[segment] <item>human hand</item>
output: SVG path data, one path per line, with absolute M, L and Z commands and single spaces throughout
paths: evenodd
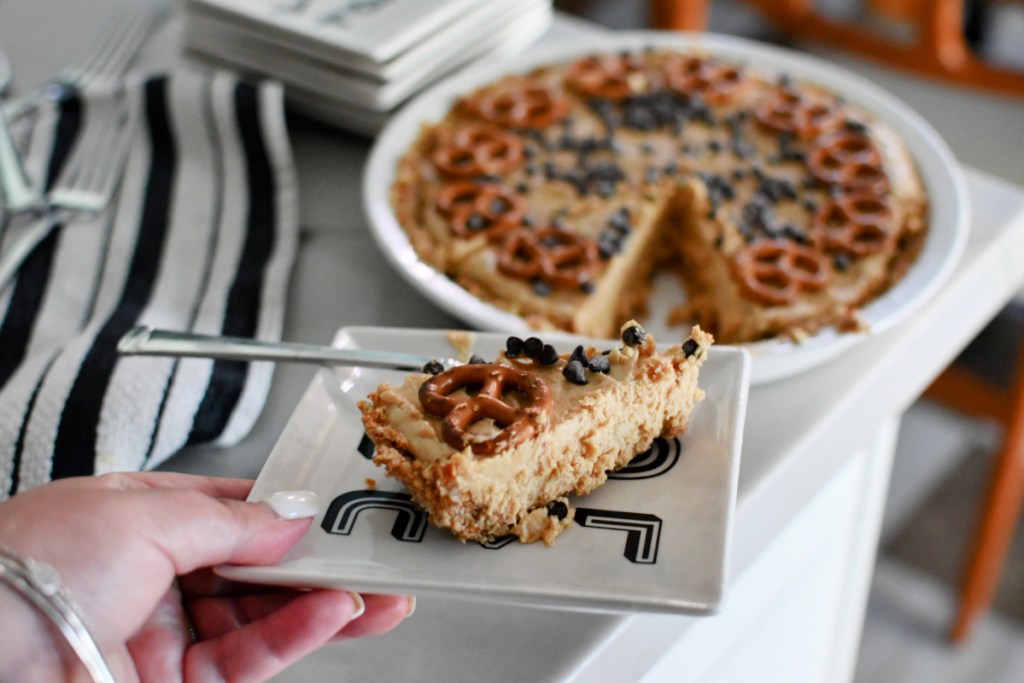
M 209 568 L 221 564 L 263 565 L 276 563 L 309 527 L 311 519 L 283 520 L 267 506 L 243 502 L 253 482 L 165 473 L 134 473 L 62 480 L 28 491 L 0 505 L 0 543 L 14 552 L 53 565 L 82 612 L 118 681 L 263 681 L 328 641 L 383 633 L 395 627 L 411 612 L 412 600 L 402 596 L 352 594 L 336 590 L 301 591 L 236 583 L 217 577 Z M 21 634 L 0 643 L 0 673 L 18 671 L 18 680 L 28 680 L 28 666 L 47 681 L 73 677 L 41 618 L 18 596 L 0 583 L 0 625 L 0 632 Z M 187 625 L 193 624 L 198 641 L 192 642 Z

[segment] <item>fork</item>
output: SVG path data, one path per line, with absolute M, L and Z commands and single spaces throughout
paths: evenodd
M 241 361 L 265 360 L 279 362 L 313 363 L 409 371 L 419 371 L 432 361 L 447 369 L 464 364 L 454 359 L 373 350 L 347 349 L 290 342 L 274 342 L 227 336 L 212 336 L 195 333 L 155 329 L 147 326 L 136 326 L 119 340 L 117 348 L 119 354 L 129 356 L 133 355 L 214 358 Z
M 43 90 L 43 96 L 52 99 L 60 99 L 76 89 L 117 84 L 133 62 L 146 38 L 163 16 L 165 7 L 151 2 L 141 2 L 122 12 L 95 41 L 94 46 L 87 51 L 76 61 L 59 72 Z M 38 98 L 39 93 L 28 93 L 14 99 L 7 106 L 8 117 L 15 121 L 33 108 Z
M 61 222 L 70 223 L 101 211 L 106 207 L 120 180 L 127 162 L 132 128 L 131 122 L 138 107 L 138 99 L 120 93 L 103 105 L 113 108 L 112 112 L 98 111 L 95 107 L 89 111 L 95 115 L 96 121 L 87 124 L 63 170 L 47 196 L 46 211 L 21 232 L 0 255 L 0 292 L 5 287 L 31 252 Z
M 4 288 L 34 249 L 55 227 L 59 218 L 59 210 L 64 210 L 68 219 L 73 220 L 75 212 L 96 213 L 107 205 L 120 178 L 127 156 L 128 136 L 119 136 L 118 122 L 124 123 L 124 113 L 120 113 L 106 125 L 91 132 L 87 129 L 57 181 L 45 198 L 25 184 L 26 190 L 31 190 L 32 197 L 23 196 L 20 202 L 7 204 L 8 219 L 16 215 L 43 210 L 42 215 L 21 233 L 0 255 L 0 291 Z M 142 3 L 123 13 L 96 42 L 96 46 L 78 61 L 62 70 L 44 90 L 44 97 L 58 99 L 79 88 L 116 84 L 134 60 L 146 37 L 163 15 L 163 7 L 148 3 Z M 6 110 L 9 120 L 16 119 L 36 106 L 38 94 L 27 94 L 13 101 Z
M 31 187 L 20 161 L 10 128 L 10 121 L 2 105 L 0 105 L 0 189 L 3 195 L 3 206 L 0 212 L 0 220 L 9 212 L 18 212 L 40 204 L 39 194 Z M 9 60 L 0 47 L 0 98 L 5 94 L 10 83 L 12 73 Z

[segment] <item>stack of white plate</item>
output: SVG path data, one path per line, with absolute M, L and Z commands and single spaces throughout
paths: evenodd
M 401 104 L 430 84 L 473 62 L 510 57 L 532 43 L 549 27 L 552 17 L 551 0 L 186 0 L 185 52 L 202 62 L 260 76 L 269 76 L 284 82 L 289 103 L 296 110 L 337 125 L 368 134 L 376 133 Z

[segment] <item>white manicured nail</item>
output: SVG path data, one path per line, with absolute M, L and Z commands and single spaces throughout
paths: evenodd
M 282 519 L 298 519 L 316 516 L 320 510 L 320 505 L 318 497 L 313 491 L 280 491 L 275 493 L 263 502 Z
M 408 604 L 406 618 L 407 618 L 413 615 L 416 609 L 416 595 L 412 595 L 407 597 Z
M 349 593 L 355 605 L 355 610 L 350 619 L 353 620 L 362 615 L 366 611 L 365 603 L 361 595 L 355 592 L 351 592 Z

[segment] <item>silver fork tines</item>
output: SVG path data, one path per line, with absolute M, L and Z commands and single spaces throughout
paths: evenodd
M 59 72 L 44 90 L 45 95 L 53 99 L 64 97 L 69 88 L 83 88 L 98 85 L 110 85 L 118 83 L 131 65 L 149 34 L 164 15 L 165 8 L 157 3 L 143 0 L 120 13 L 101 35 L 97 36 L 91 47 L 76 61 Z M 8 103 L 6 107 L 8 118 L 13 121 L 32 110 L 38 101 L 39 93 L 27 93 Z
M 41 216 L 31 222 L 0 254 L 0 291 L 4 288 L 34 249 L 61 221 L 71 223 L 103 210 L 108 206 L 126 166 L 139 103 L 138 98 L 121 93 L 111 95 L 109 101 L 98 100 L 87 112 L 85 127 L 56 183 L 47 195 L 47 205 Z
M 135 4 L 129 9 L 119 15 L 115 21 L 97 41 L 96 47 L 88 53 L 78 62 L 64 69 L 55 80 L 59 84 L 83 87 L 119 79 L 134 59 L 147 35 L 151 30 L 159 15 L 155 7 L 145 2 Z
M 73 153 L 47 198 L 52 207 L 66 211 L 99 212 L 108 204 L 121 177 L 127 155 L 130 138 L 133 99 L 121 93 L 111 98 L 112 102 L 96 103 L 96 111 L 90 110 L 87 114 L 88 124 L 77 143 Z

